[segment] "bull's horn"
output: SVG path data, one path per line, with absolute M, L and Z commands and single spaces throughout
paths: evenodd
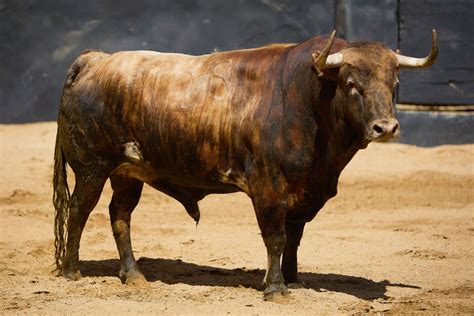
M 327 43 L 322 52 L 318 51 L 318 56 L 315 52 L 312 55 L 313 62 L 316 69 L 321 76 L 323 70 L 329 68 L 341 67 L 343 59 L 343 55 L 340 53 L 329 54 L 330 51 L 333 44 L 336 32 L 334 29 Z
M 422 68 L 431 66 L 435 61 L 437 57 L 438 53 L 438 47 L 437 34 L 435 28 L 432 31 L 432 47 L 427 57 L 421 58 L 417 58 L 405 56 L 399 54 L 395 54 L 400 68 Z

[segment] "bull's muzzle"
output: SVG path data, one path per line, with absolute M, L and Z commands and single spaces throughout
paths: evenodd
M 374 121 L 370 125 L 369 138 L 373 141 L 377 141 L 381 142 L 390 140 L 399 136 L 400 132 L 399 124 L 396 119 L 383 119 Z

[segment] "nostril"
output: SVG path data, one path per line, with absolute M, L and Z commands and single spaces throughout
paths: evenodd
M 382 127 L 378 124 L 374 124 L 373 126 L 373 130 L 378 134 L 382 134 L 384 131 Z
M 398 130 L 399 126 L 399 125 L 400 124 L 396 123 L 393 128 L 392 130 L 392 134 L 395 135 Z

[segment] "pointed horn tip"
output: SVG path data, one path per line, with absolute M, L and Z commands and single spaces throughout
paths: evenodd
M 421 58 L 417 58 L 399 55 L 399 52 L 397 52 L 397 58 L 401 67 L 410 68 L 424 68 L 429 67 L 434 64 L 437 58 L 438 54 L 438 46 L 437 33 L 435 29 L 432 29 L 432 45 L 429 53 L 427 57 Z
M 334 41 L 336 34 L 336 30 L 333 30 L 328 40 L 327 41 L 326 45 L 322 50 L 312 54 L 312 57 L 314 65 L 320 76 L 321 74 L 322 76 L 322 70 L 325 68 L 331 68 L 335 67 L 340 66 L 341 61 L 342 57 L 337 56 L 338 58 L 336 63 L 330 59 L 330 51 L 334 42 Z M 329 58 L 330 60 L 327 59 Z
M 438 41 L 437 32 L 434 28 L 432 31 L 432 40 L 434 47 L 435 45 L 437 50 L 438 48 Z
M 431 54 L 433 59 L 433 63 L 436 58 L 438 53 L 438 44 L 437 33 L 435 29 L 433 29 L 432 32 L 432 51 L 430 51 L 430 56 Z
M 336 36 L 336 30 L 333 30 L 330 35 L 328 42 L 330 42 L 332 46 L 332 43 L 333 43 Z

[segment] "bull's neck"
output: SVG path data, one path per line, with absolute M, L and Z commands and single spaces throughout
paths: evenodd
M 329 82 L 323 79 L 320 80 L 321 94 L 325 94 L 329 93 L 332 97 L 329 99 L 322 98 L 316 105 L 316 114 L 318 118 L 318 125 L 327 132 L 327 135 L 321 135 L 321 137 L 316 139 L 316 145 L 326 149 L 328 162 L 333 165 L 334 171 L 341 172 L 357 152 L 364 147 L 362 140 L 363 136 L 350 122 L 344 114 L 345 101 L 338 96 L 335 90 L 337 89 L 335 82 Z
M 350 124 L 344 114 L 344 100 L 338 97 L 336 92 L 337 82 L 316 76 L 310 57 L 316 48 L 306 46 L 296 46 L 288 56 L 288 64 L 284 83 L 288 91 L 287 95 L 292 97 L 287 98 L 292 107 L 297 107 L 297 113 L 311 113 L 313 121 L 317 128 L 314 144 L 314 169 L 317 179 L 325 182 L 330 191 L 335 190 L 340 173 L 353 157 L 359 149 L 363 148 L 360 135 Z M 303 118 L 305 124 L 309 123 L 309 119 Z M 298 87 L 297 94 L 291 89 Z

